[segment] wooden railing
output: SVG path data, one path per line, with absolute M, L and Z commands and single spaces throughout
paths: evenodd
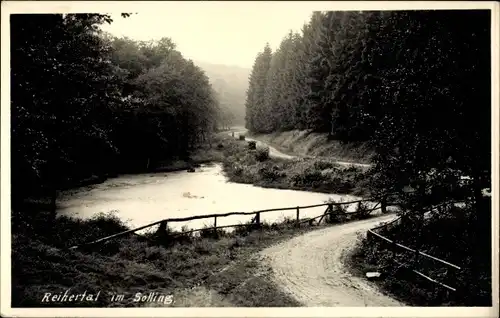
M 328 215 L 349 215 L 361 213 L 357 211 L 340 213 L 334 213 L 334 206 L 339 205 L 347 205 L 368 202 L 375 203 L 374 207 L 362 212 L 369 214 L 376 210 L 381 209 L 382 213 L 387 212 L 387 204 L 385 200 L 380 200 L 378 203 L 372 199 L 363 199 L 358 200 L 345 202 L 330 202 L 313 205 L 268 209 L 250 212 L 233 212 L 218 214 L 199 215 L 180 218 L 172 218 L 160 220 L 134 229 L 128 230 L 79 245 L 70 247 L 70 249 L 74 249 L 85 246 L 88 246 L 118 238 L 142 230 L 156 226 L 158 226 L 158 232 L 167 233 L 169 223 L 182 222 L 205 219 L 213 219 L 213 227 L 208 228 L 214 230 L 225 228 L 233 228 L 252 225 L 258 227 L 262 226 L 261 214 L 271 212 L 296 210 L 295 224 L 298 225 L 308 222 L 312 226 L 315 220 L 319 219 L 316 225 L 320 224 L 323 219 Z M 218 226 L 216 221 L 220 218 L 237 215 L 254 215 L 249 224 L 237 224 Z M 326 206 L 325 211 L 320 215 L 310 218 L 300 219 L 300 214 L 301 210 L 320 207 Z M 206 227 L 168 234 L 171 236 L 186 234 L 206 230 Z
M 411 253 L 412 256 L 409 262 L 403 263 L 397 261 L 393 259 L 394 263 L 401 267 L 405 267 L 419 276 L 432 283 L 440 286 L 450 291 L 457 292 L 457 286 L 453 287 L 426 275 L 418 269 L 419 264 L 422 259 L 426 259 L 438 263 L 443 267 L 446 268 L 446 277 L 451 280 L 451 273 L 458 274 L 457 271 L 461 271 L 462 267 L 452 263 L 413 248 L 406 246 L 388 238 L 375 231 L 384 228 L 401 220 L 401 216 L 388 223 L 383 224 L 371 229 L 367 231 L 367 236 L 389 243 L 390 250 Z M 426 212 L 432 212 L 442 206 L 451 202 L 446 202 L 433 207 Z M 451 268 L 451 272 L 447 270 Z M 457 201 L 452 203 L 458 203 Z

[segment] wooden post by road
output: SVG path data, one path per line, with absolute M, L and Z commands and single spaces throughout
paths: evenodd
M 166 226 L 168 225 L 166 221 L 162 221 L 159 226 L 157 231 L 157 235 L 163 238 L 166 237 L 168 233 L 167 232 L 168 227 Z
M 255 221 L 257 229 L 258 228 L 260 228 L 260 212 L 256 212 Z
M 214 235 L 218 234 L 217 233 L 217 218 L 215 215 L 214 220 Z
M 328 204 L 328 205 L 324 213 L 321 217 L 317 223 L 319 225 L 325 216 L 329 213 L 330 210 L 331 212 L 331 204 Z
M 385 195 L 383 198 L 382 196 L 381 203 L 381 211 L 383 214 L 387 213 L 387 198 Z
M 299 222 L 300 216 L 300 210 L 299 206 L 297 206 L 296 211 L 296 225 L 297 227 L 301 224 Z

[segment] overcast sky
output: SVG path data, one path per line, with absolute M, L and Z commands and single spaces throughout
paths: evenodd
M 159 39 L 163 37 L 171 37 L 185 57 L 195 60 L 219 64 L 233 65 L 251 68 L 257 53 L 263 49 L 266 42 L 269 42 L 272 48 L 276 48 L 290 29 L 299 31 L 303 25 L 308 20 L 314 9 L 306 3 L 296 2 L 264 2 L 259 5 L 249 2 L 239 2 L 233 5 L 229 2 L 222 4 L 215 3 L 185 2 L 171 5 L 155 11 L 140 11 L 128 18 L 124 19 L 114 14 L 115 21 L 111 25 L 103 27 L 104 30 L 118 36 L 126 36 L 139 40 Z

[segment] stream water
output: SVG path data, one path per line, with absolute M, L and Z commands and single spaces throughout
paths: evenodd
M 90 218 L 98 213 L 114 213 L 127 224 L 133 228 L 167 218 L 182 217 L 197 215 L 233 212 L 248 212 L 265 209 L 311 205 L 324 203 L 330 198 L 337 200 L 342 198 L 346 201 L 356 200 L 355 196 L 329 194 L 301 191 L 264 188 L 243 184 L 228 182 L 222 171 L 220 164 L 202 166 L 193 173 L 182 171 L 176 172 L 133 175 L 125 175 L 110 179 L 100 184 L 64 192 L 58 198 L 58 214 L 81 218 Z M 281 220 L 287 216 L 295 218 L 296 214 L 295 210 L 261 213 L 261 220 L 272 222 Z M 175 229 L 180 229 L 184 224 L 191 228 L 198 228 L 206 224 L 211 226 L 214 222 L 213 218 L 186 222 L 176 222 L 168 225 Z M 231 216 L 217 219 L 217 226 L 243 223 L 249 221 L 253 216 Z M 304 218 L 322 215 L 326 207 L 317 208 L 301 209 L 299 217 Z M 352 204 L 349 209 L 356 209 Z

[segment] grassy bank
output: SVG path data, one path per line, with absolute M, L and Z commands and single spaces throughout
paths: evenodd
M 367 194 L 367 175 L 360 167 L 346 167 L 335 163 L 335 159 L 324 158 L 290 159 L 270 158 L 268 150 L 261 148 L 253 150 L 249 149 L 248 142 L 234 139 L 228 136 L 227 138 L 223 137 L 224 149 L 223 168 L 230 181 L 234 182 L 252 184 L 257 186 L 331 193 L 362 195 Z
M 50 231 L 43 224 L 43 215 L 34 227 L 18 225 L 12 238 L 12 307 L 119 307 L 162 306 L 157 303 L 144 303 L 132 301 L 137 293 L 147 294 L 153 292 L 174 296 L 174 306 L 252 306 L 300 306 L 297 302 L 278 289 L 270 280 L 270 269 L 263 267 L 258 260 L 258 251 L 280 241 L 319 227 L 302 224 L 298 229 L 293 221 L 286 219 L 281 223 L 263 224 L 259 230 L 250 225 L 238 228 L 232 232 L 208 229 L 201 231 L 198 235 L 181 233 L 173 238 L 170 230 L 168 238 L 151 233 L 144 236 L 132 235 L 89 248 L 70 250 L 65 248 L 125 230 L 123 223 L 113 215 L 101 215 L 85 221 L 61 217 L 54 221 Z M 87 293 L 95 295 L 101 291 L 98 301 L 52 302 L 42 302 L 45 293 L 61 293 L 70 288 L 73 294 Z M 110 301 L 113 294 L 124 294 L 124 300 L 117 302 Z
M 326 157 L 332 160 L 363 163 L 371 163 L 371 158 L 374 153 L 365 143 L 343 143 L 337 140 L 330 140 L 327 134 L 316 133 L 309 131 L 291 130 L 293 131 L 278 132 L 267 134 L 253 134 L 252 136 L 271 145 L 277 149 L 285 153 L 306 157 Z
M 438 263 L 421 258 L 415 269 L 434 279 L 456 288 L 456 292 L 449 291 L 420 277 L 404 266 L 394 263 L 394 259 L 401 264 L 411 264 L 414 255 L 397 250 L 392 249 L 385 243 L 372 238 L 360 239 L 355 250 L 345 258 L 345 263 L 352 273 L 366 279 L 365 273 L 371 271 L 378 271 L 383 273 L 384 277 L 376 282 L 380 290 L 409 305 L 416 306 L 491 306 L 491 243 L 489 239 L 482 242 L 478 242 L 478 230 L 490 232 L 483 237 L 491 237 L 490 224 L 483 224 L 482 227 L 474 226 L 475 219 L 473 214 L 475 210 L 472 206 L 459 207 L 450 206 L 437 215 L 424 221 L 422 227 L 417 227 L 414 222 L 404 221 L 381 230 L 379 233 L 406 246 L 417 249 L 462 267 L 462 270 L 447 269 Z M 485 198 L 484 213 L 491 213 L 491 202 L 489 198 Z

